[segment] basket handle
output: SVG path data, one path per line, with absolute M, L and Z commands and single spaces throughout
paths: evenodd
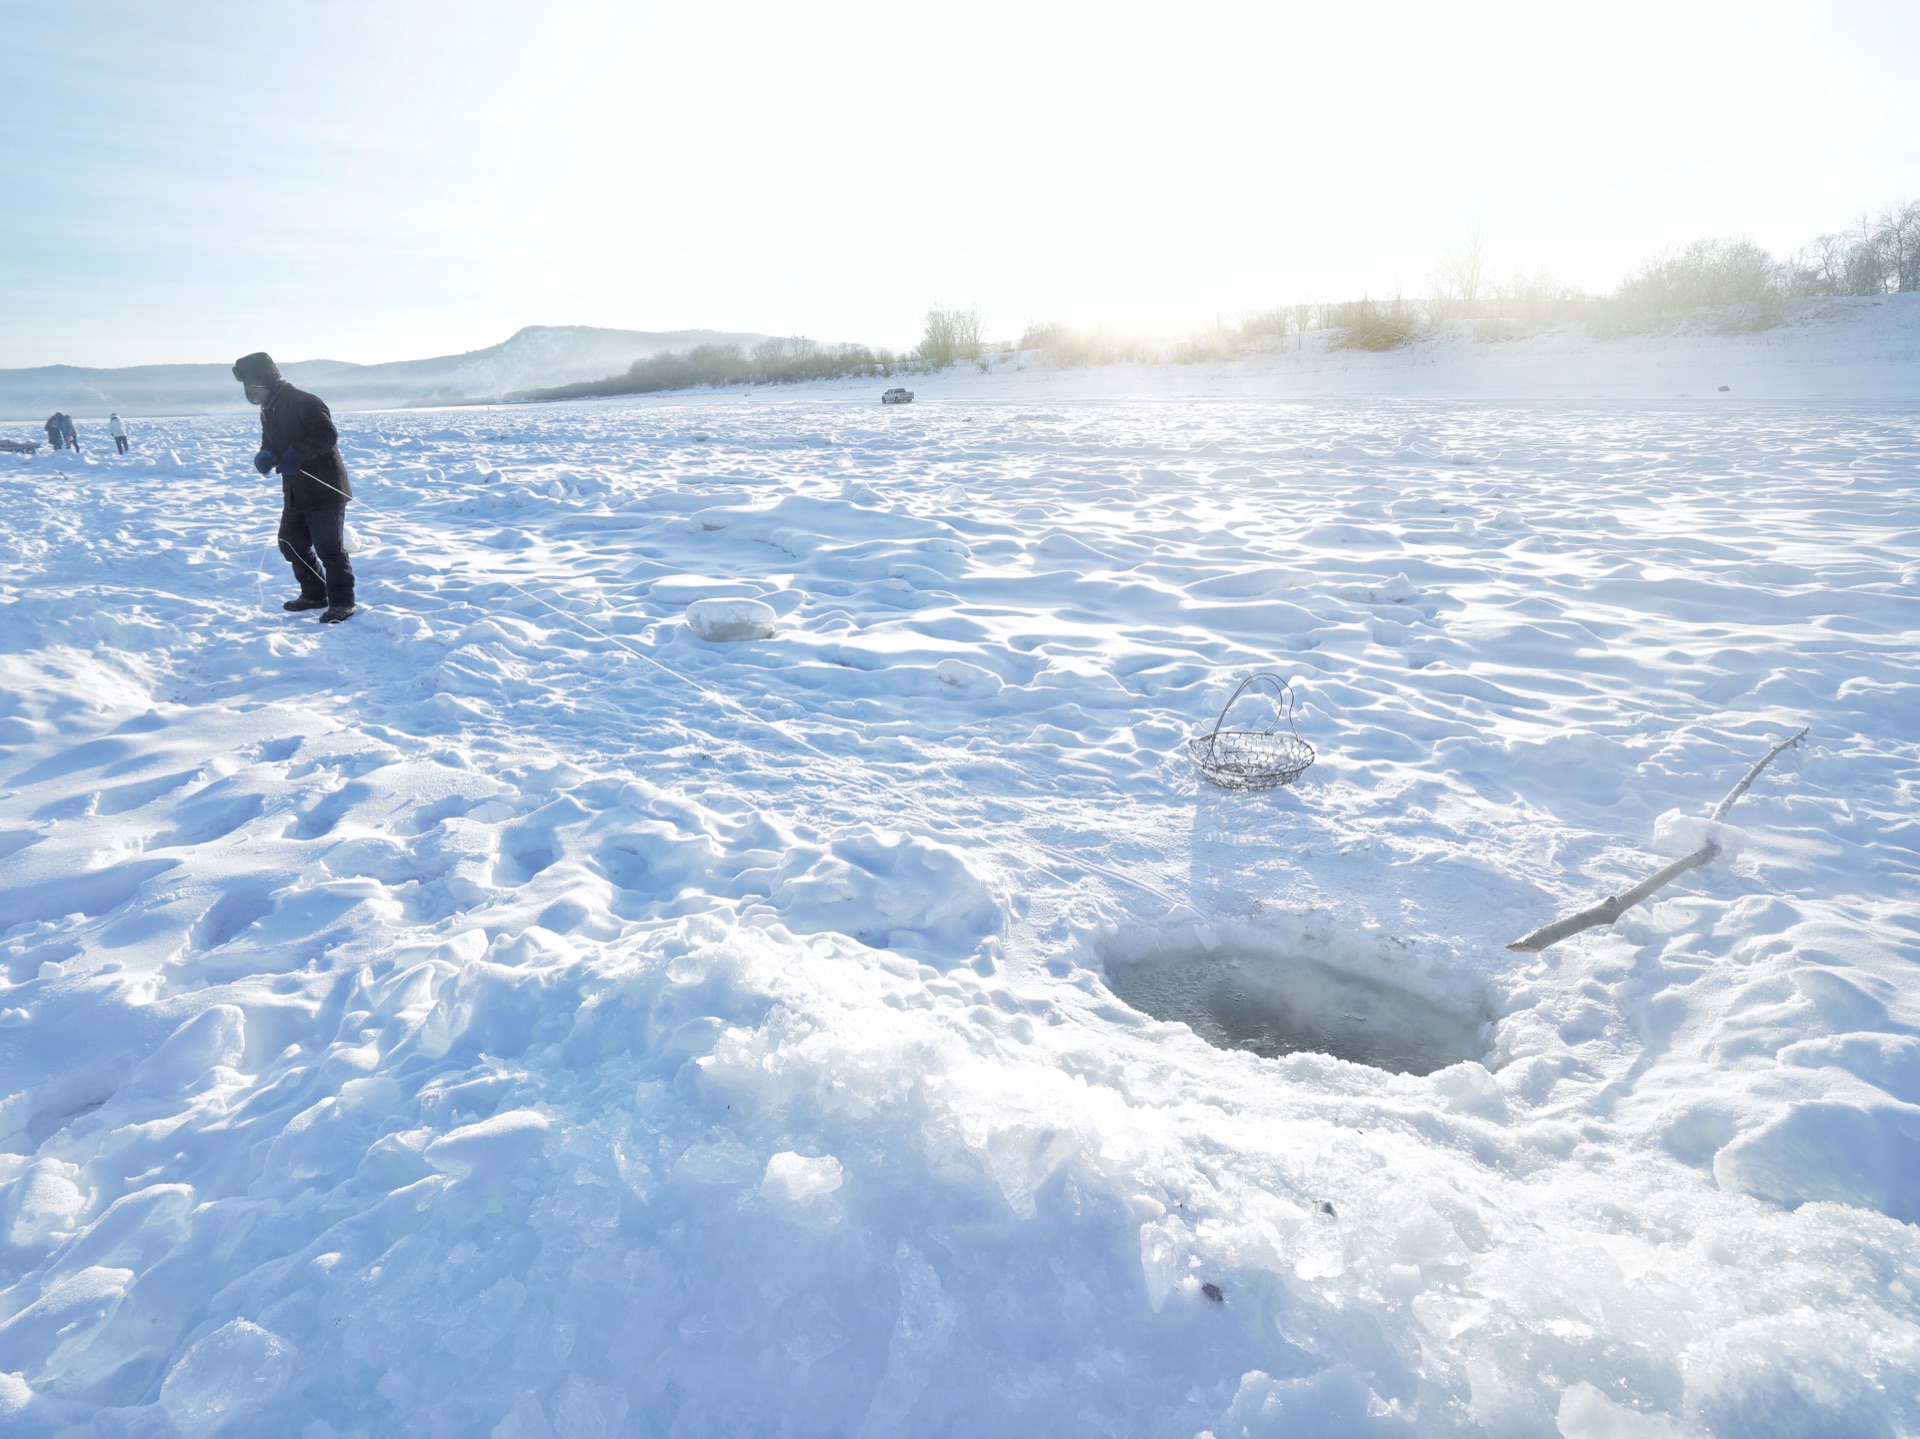
M 1298 737 L 1293 718 L 1293 698 L 1290 686 L 1285 680 L 1270 672 L 1260 672 L 1245 678 L 1235 690 L 1220 713 L 1212 732 L 1207 737 L 1209 741 L 1218 735 L 1230 710 L 1233 706 L 1250 687 L 1263 683 L 1274 690 L 1279 714 L 1261 733 L 1272 734 L 1277 726 L 1281 717 L 1285 718 L 1289 729 Z M 1284 710 L 1280 710 L 1278 701 L 1284 699 Z

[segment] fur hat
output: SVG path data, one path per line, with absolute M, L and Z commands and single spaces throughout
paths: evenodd
M 244 385 L 270 385 L 278 382 L 283 378 L 279 369 L 269 354 L 263 351 L 243 356 L 232 365 L 232 374 Z

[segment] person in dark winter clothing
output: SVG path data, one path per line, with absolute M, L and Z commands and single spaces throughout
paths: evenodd
M 47 435 L 50 448 L 57 451 L 64 448 L 64 434 L 61 424 L 63 417 L 58 411 L 48 417 L 43 427 Z
M 236 361 L 231 370 L 244 387 L 247 400 L 261 408 L 262 444 L 253 464 L 262 475 L 277 471 L 282 477 L 283 506 L 278 535 L 280 549 L 293 568 L 301 593 L 282 605 L 289 612 L 322 609 L 321 623 L 338 623 L 355 613 L 353 570 L 345 548 L 345 513 L 352 491 L 338 447 L 338 433 L 325 402 L 288 384 L 267 352 L 255 352 Z
M 62 433 L 68 447 L 77 453 L 80 448 L 74 422 L 71 416 L 63 412 L 59 416 Z

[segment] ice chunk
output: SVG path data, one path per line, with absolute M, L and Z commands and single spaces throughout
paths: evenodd
M 0 1325 L 0 1372 L 18 1372 L 36 1381 L 61 1359 L 60 1348 L 82 1348 L 115 1314 L 133 1277 L 132 1270 L 94 1265 L 64 1279 Z
M 711 598 L 695 601 L 686 609 L 686 623 L 700 639 L 716 643 L 772 637 L 777 617 L 773 609 L 763 602 L 745 598 Z
M 292 1375 L 293 1351 L 281 1337 L 247 1320 L 237 1318 L 196 1342 L 174 1366 L 161 1387 L 160 1405 L 182 1434 L 211 1433 L 272 1400 Z
M 570 1373 L 552 1402 L 552 1426 L 556 1439 L 613 1439 L 622 1432 L 628 1406 L 626 1396 L 618 1389 L 589 1383 Z
M 896 1433 L 925 1388 L 934 1365 L 960 1317 L 959 1305 L 946 1293 L 937 1273 L 919 1250 L 902 1240 L 896 1247 L 895 1266 L 900 1285 L 899 1310 L 889 1348 L 888 1365 L 874 1393 L 859 1435 L 874 1436 Z
M 808 1158 L 792 1151 L 783 1151 L 772 1156 L 768 1162 L 761 1186 L 761 1195 L 777 1208 L 791 1211 L 804 1210 L 817 1200 L 839 1189 L 843 1181 L 842 1167 L 835 1157 Z
M 1139 1236 L 1142 1273 L 1150 1304 L 1157 1312 L 1188 1272 L 1191 1241 L 1187 1228 L 1177 1216 L 1168 1216 L 1161 1220 L 1141 1225 Z
M 76 1227 L 86 1207 L 86 1197 L 76 1182 L 80 1172 L 77 1167 L 58 1160 L 46 1159 L 32 1163 L 0 1199 L 0 1234 L 8 1243 L 25 1248 L 43 1244 Z
M 65 1268 L 85 1264 L 126 1264 L 142 1270 L 191 1233 L 189 1217 L 195 1191 L 188 1185 L 154 1185 L 119 1198 L 67 1247 L 60 1260 Z
M 696 1183 L 729 1185 L 750 1183 L 754 1172 L 759 1168 L 755 1154 L 729 1135 L 719 1133 L 709 1141 L 689 1146 L 678 1158 L 674 1166 L 674 1174 Z
M 545 1116 L 529 1109 L 507 1111 L 482 1121 L 456 1129 L 427 1145 L 423 1154 L 427 1162 L 443 1172 L 459 1179 L 483 1170 L 496 1174 L 519 1165 L 540 1151 L 552 1123 Z
M 1353 1364 L 1341 1363 L 1311 1376 L 1290 1380 L 1277 1379 L 1258 1369 L 1244 1373 L 1234 1398 L 1213 1433 L 1219 1439 L 1288 1439 L 1295 1435 L 1337 1435 L 1360 1439 L 1383 1439 L 1416 1433 L 1411 1420 L 1394 1405 L 1388 1405 L 1377 1396 Z
M 490 1432 L 490 1439 L 554 1439 L 553 1431 L 538 1401 L 531 1396 L 523 1394 L 515 1402 L 507 1414 Z

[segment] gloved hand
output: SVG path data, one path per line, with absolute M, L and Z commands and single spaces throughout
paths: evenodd
M 312 457 L 297 445 L 293 445 L 283 452 L 279 458 L 276 468 L 285 478 L 292 478 L 300 474 L 304 467 Z
M 275 468 L 277 463 L 277 458 L 271 450 L 263 446 L 256 454 L 253 459 L 253 463 L 258 473 L 264 476 Z

